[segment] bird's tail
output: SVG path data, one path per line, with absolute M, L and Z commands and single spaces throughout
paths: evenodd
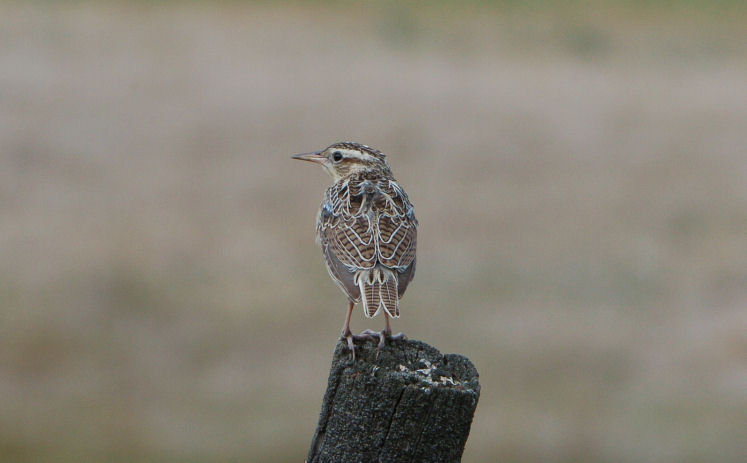
M 396 274 L 391 270 L 379 267 L 361 271 L 356 274 L 356 279 L 355 283 L 359 286 L 362 298 L 364 314 L 368 317 L 375 317 L 383 308 L 388 315 L 394 318 L 399 318 L 398 297 L 398 282 Z

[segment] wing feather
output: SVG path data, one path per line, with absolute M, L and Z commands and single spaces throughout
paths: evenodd
M 413 207 L 403 189 L 392 179 L 380 177 L 369 178 L 353 176 L 330 187 L 325 194 L 317 223 L 317 236 L 324 249 L 327 265 L 336 267 L 329 272 L 338 283 L 348 281 L 347 276 L 340 273 L 346 271 L 355 276 L 356 296 L 363 298 L 365 313 L 372 317 L 382 308 L 392 316 L 399 316 L 398 300 L 414 274 L 418 222 L 414 216 Z M 368 277 L 380 266 L 385 278 L 360 278 L 362 272 Z M 353 300 L 349 286 L 343 283 L 346 292 Z

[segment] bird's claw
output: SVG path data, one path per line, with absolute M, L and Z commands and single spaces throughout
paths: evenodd
M 378 343 L 376 351 L 376 358 L 377 358 L 382 348 L 385 347 L 387 340 L 403 340 L 407 339 L 404 333 L 401 332 L 395 335 L 392 335 L 390 330 L 385 329 L 381 331 L 366 330 L 361 333 L 363 335 L 369 336 L 370 339 L 378 338 Z
M 347 345 L 351 352 L 351 356 L 353 363 L 355 360 L 355 342 L 364 342 L 370 340 L 378 340 L 376 352 L 376 357 L 377 359 L 381 349 L 385 347 L 387 340 L 393 341 L 400 340 L 406 340 L 407 338 L 405 334 L 401 332 L 392 336 L 391 331 L 384 330 L 380 331 L 375 331 L 368 329 L 358 334 L 354 334 L 349 331 L 342 333 L 340 339 L 346 341 Z
M 408 339 L 406 335 L 402 332 L 401 332 L 394 335 L 389 334 L 389 339 L 394 340 L 406 340 Z
M 346 340 L 348 347 L 351 352 L 352 361 L 355 362 L 355 342 L 363 342 L 369 340 L 373 340 L 374 338 L 366 332 L 356 335 L 349 331 L 341 333 L 341 340 Z
M 368 329 L 361 333 L 368 336 L 372 339 L 378 339 L 377 354 L 380 349 L 384 347 L 386 340 L 386 332 L 384 331 L 379 332 Z

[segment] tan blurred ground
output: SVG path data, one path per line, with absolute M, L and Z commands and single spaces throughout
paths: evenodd
M 314 217 L 328 177 L 320 170 L 289 160 L 289 155 L 351 138 L 382 149 L 414 202 L 420 222 L 418 270 L 394 327 L 447 351 L 467 354 L 479 368 L 483 390 L 464 462 L 739 462 L 747 453 L 747 89 L 747 15 L 736 1 L 671 9 L 652 1 L 624 7 L 606 1 L 602 7 L 462 7 L 455 1 L 424 9 L 392 2 L 359 7 L 334 2 L 303 6 L 181 3 L 9 2 L 0 6 L 0 461 L 214 461 L 301 462 L 312 437 L 332 351 L 343 317 L 345 299 L 329 279 L 314 241 Z M 356 310 L 353 329 L 380 328 Z

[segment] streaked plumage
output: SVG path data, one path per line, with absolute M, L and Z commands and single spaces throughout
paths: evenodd
M 344 142 L 334 144 L 319 152 L 294 156 L 295 158 L 320 163 L 333 176 L 334 184 L 327 189 L 317 217 L 317 239 L 322 248 L 329 274 L 347 296 L 351 304 L 362 301 L 365 316 L 373 317 L 384 310 L 386 327 L 380 338 L 380 342 L 390 333 L 388 317 L 399 317 L 399 301 L 414 275 L 417 234 L 417 220 L 407 194 L 395 180 L 383 154 L 378 150 L 356 143 Z M 349 313 L 342 335 L 350 334 Z

